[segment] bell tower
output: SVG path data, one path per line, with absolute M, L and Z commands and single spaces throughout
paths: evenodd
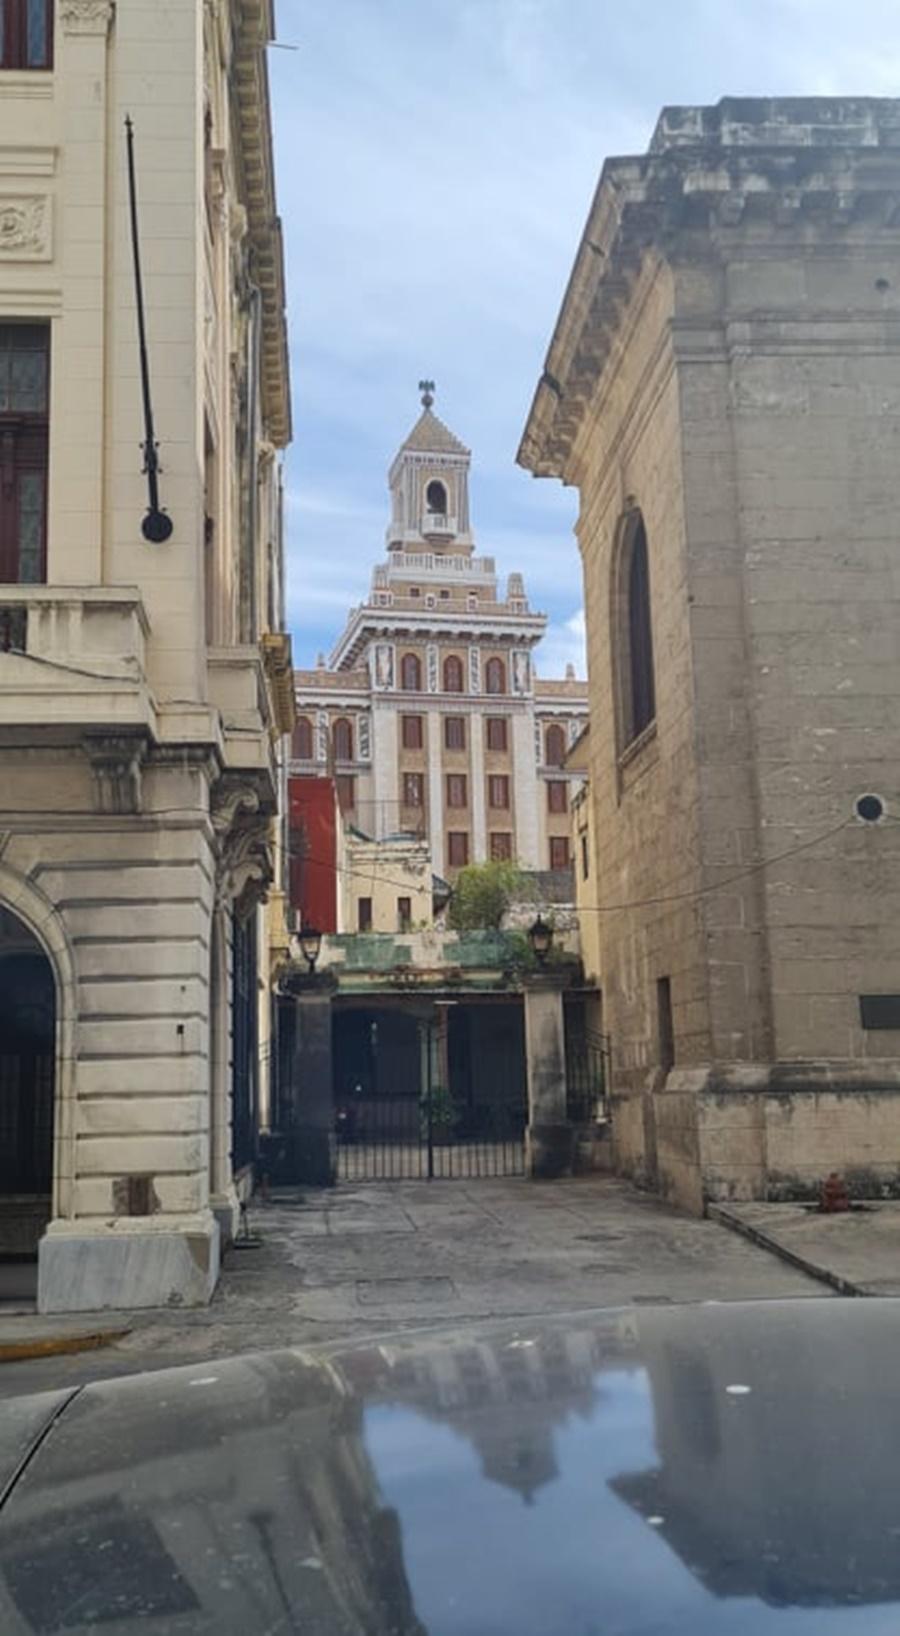
M 430 551 L 436 555 L 470 556 L 475 548 L 470 529 L 468 485 L 471 453 L 433 411 L 435 383 L 425 379 L 419 383 L 423 411 L 393 461 L 388 476 L 391 498 L 391 519 L 386 536 L 389 553 Z

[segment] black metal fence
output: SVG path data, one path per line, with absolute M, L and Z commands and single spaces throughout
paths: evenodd
M 567 1088 L 567 1117 L 572 1123 L 581 1125 L 595 1123 L 606 1117 L 609 1082 L 610 1041 L 608 1035 L 588 1030 L 567 1041 L 566 1062 Z

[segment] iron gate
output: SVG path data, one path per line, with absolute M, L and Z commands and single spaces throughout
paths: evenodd
M 574 1125 L 594 1124 L 606 1116 L 609 1079 L 609 1035 L 585 1030 L 575 1037 L 567 1038 L 566 1061 L 567 1116 Z
M 485 1065 L 483 1050 L 473 1065 L 471 1032 L 463 1009 L 453 1018 L 444 1054 L 437 1050 L 433 1024 L 418 1023 L 416 1064 L 385 1052 L 380 1060 L 376 1024 L 369 1024 L 371 1048 L 359 1080 L 340 1091 L 335 1101 L 339 1178 L 344 1181 L 461 1180 L 525 1175 L 524 1135 L 527 1118 L 527 1093 L 523 1050 L 518 1039 L 521 1017 L 492 1017 L 490 1061 Z

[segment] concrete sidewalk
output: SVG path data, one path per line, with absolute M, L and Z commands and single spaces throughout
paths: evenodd
M 709 1216 L 780 1257 L 786 1263 L 809 1274 L 843 1294 L 857 1296 L 900 1296 L 900 1202 L 872 1202 L 849 1211 L 827 1215 L 800 1203 L 735 1203 L 709 1205 Z

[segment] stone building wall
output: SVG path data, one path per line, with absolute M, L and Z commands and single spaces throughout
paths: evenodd
M 617 1161 L 696 1209 L 709 1197 L 808 1191 L 832 1167 L 847 1171 L 861 1191 L 898 1187 L 900 1030 L 863 1028 L 859 996 L 900 992 L 895 890 L 900 834 L 890 820 L 866 825 L 853 817 L 860 794 L 893 792 L 897 598 L 892 522 L 898 502 L 896 362 L 900 333 L 896 284 L 899 104 L 883 99 L 756 100 L 664 111 L 647 157 L 608 162 L 519 456 L 532 469 L 579 483 L 582 501 L 578 535 L 584 559 L 592 705 L 591 762 L 599 902 L 624 908 L 600 917 L 605 1014 L 613 1039 Z M 614 554 L 636 506 L 647 528 L 656 720 L 624 754 L 614 732 L 624 665 Z M 674 1061 L 668 1061 L 653 990 L 661 977 L 670 982 Z

